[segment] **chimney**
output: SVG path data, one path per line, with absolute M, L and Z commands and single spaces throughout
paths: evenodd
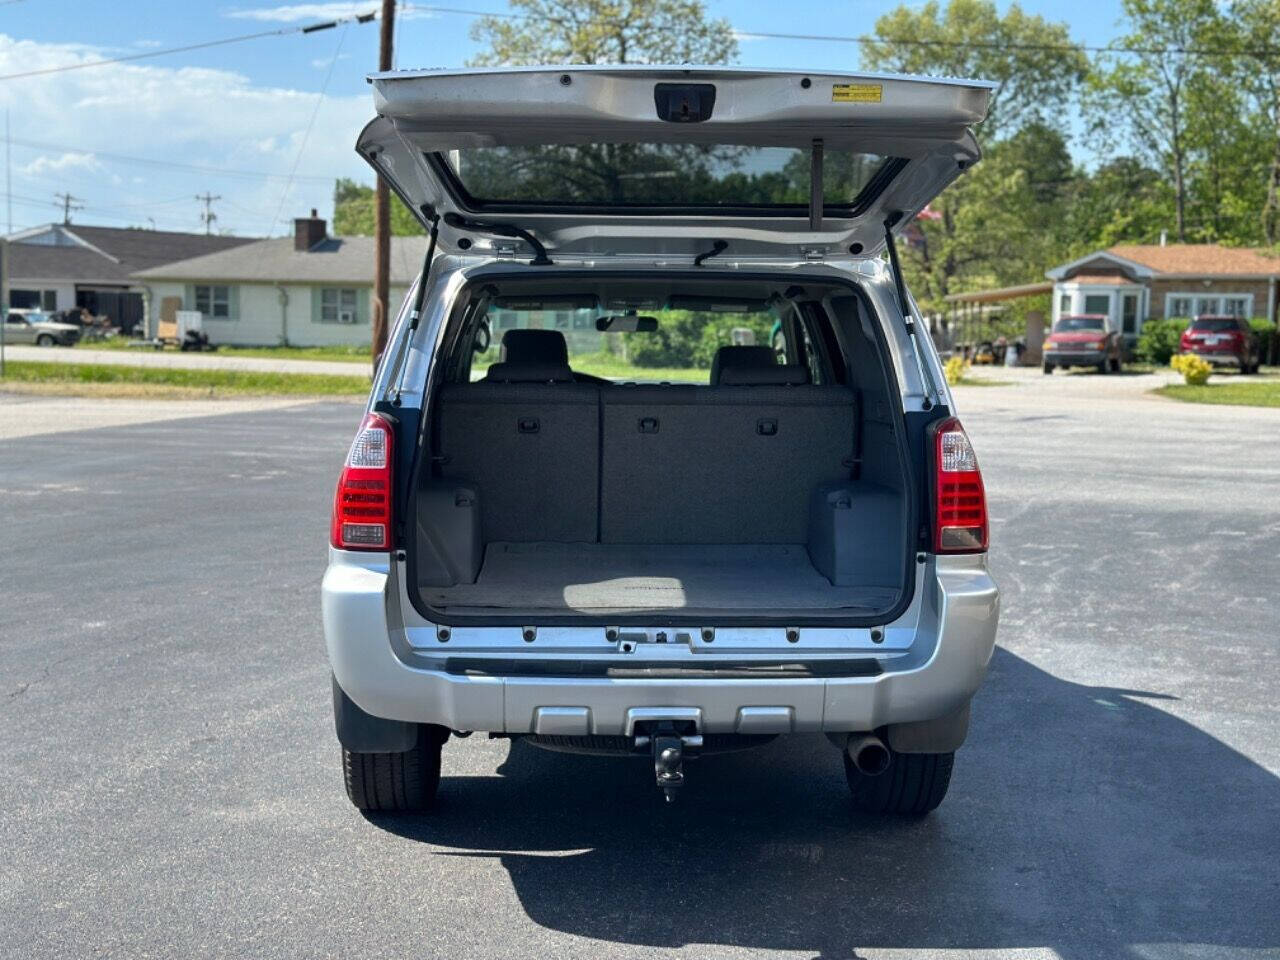
M 310 250 L 327 238 L 326 221 L 317 216 L 317 210 L 313 208 L 309 218 L 295 218 L 294 223 L 295 228 L 294 241 L 294 251 L 305 252 Z

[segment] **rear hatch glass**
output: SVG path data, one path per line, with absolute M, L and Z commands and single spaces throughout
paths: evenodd
M 748 208 L 796 216 L 808 210 L 812 159 L 810 149 L 724 144 L 638 143 L 607 143 L 599 144 L 548 144 L 462 149 L 434 155 L 432 161 L 470 209 L 516 211 L 558 208 L 601 209 L 634 208 Z M 845 150 L 824 150 L 820 156 L 823 202 L 829 216 L 861 208 L 872 189 L 903 165 L 903 160 Z
M 1228 318 L 1199 318 L 1192 321 L 1190 329 L 1200 332 L 1211 332 L 1218 333 L 1234 331 L 1238 329 L 1236 321 Z

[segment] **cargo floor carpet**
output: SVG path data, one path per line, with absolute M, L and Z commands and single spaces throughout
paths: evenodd
M 624 544 L 496 542 L 488 544 L 477 583 L 445 587 L 422 587 L 423 598 L 434 608 L 472 615 L 507 615 L 526 610 L 544 615 L 581 613 L 594 615 L 658 613 L 746 615 L 753 613 L 781 614 L 787 611 L 856 615 L 891 605 L 899 591 L 884 587 L 835 587 L 813 567 L 804 545 Z

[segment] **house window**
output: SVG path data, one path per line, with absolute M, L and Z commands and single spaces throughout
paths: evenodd
M 569 312 L 555 312 L 555 328 L 561 330 L 569 329 L 571 322 L 571 316 Z
M 1166 317 L 1175 318 L 1188 318 L 1207 315 L 1225 315 L 1243 318 L 1252 316 L 1253 294 L 1204 295 L 1189 293 L 1170 293 L 1166 298 Z
M 352 288 L 322 288 L 321 293 L 320 322 L 328 323 L 358 323 L 357 304 L 357 291 Z
M 226 319 L 230 317 L 230 288 L 225 285 L 196 285 L 194 289 L 194 308 L 206 318 Z
M 1111 294 L 1087 294 L 1084 298 L 1084 314 L 1095 314 L 1109 316 L 1111 309 Z
M 1137 331 L 1137 318 L 1139 306 L 1139 295 L 1135 293 L 1127 293 L 1122 296 L 1121 327 L 1124 335 L 1135 335 Z

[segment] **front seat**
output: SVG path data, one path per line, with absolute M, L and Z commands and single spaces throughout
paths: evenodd
M 771 347 L 763 345 L 730 345 L 720 347 L 714 355 L 710 372 L 710 382 L 712 386 L 721 385 L 725 369 L 732 368 L 736 370 L 749 369 L 765 369 L 778 366 L 777 357 Z
M 612 383 L 605 379 L 569 370 L 567 343 L 562 333 L 554 330 L 530 329 L 512 329 L 505 332 L 502 338 L 498 363 L 491 366 L 486 376 L 487 380 L 529 379 L 518 374 L 524 367 L 539 374 L 533 379 L 556 381 L 564 379 L 561 375 L 543 376 L 546 371 L 568 371 L 573 381 L 603 384 Z

